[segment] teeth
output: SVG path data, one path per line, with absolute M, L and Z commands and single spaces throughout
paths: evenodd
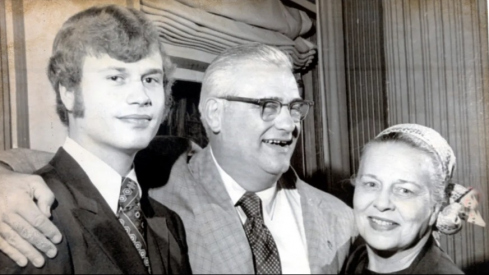
M 267 143 L 275 145 L 285 146 L 289 144 L 289 141 L 272 140 L 264 140 L 265 143 Z
M 372 221 L 380 225 L 385 226 L 392 225 L 395 223 L 380 220 L 373 218 L 371 218 Z

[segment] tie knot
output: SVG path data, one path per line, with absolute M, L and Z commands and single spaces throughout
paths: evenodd
M 140 198 L 139 189 L 136 182 L 127 177 L 125 177 L 122 181 L 121 190 L 119 200 L 119 205 L 124 209 L 132 208 L 138 204 Z
M 262 214 L 261 199 L 254 193 L 250 192 L 246 192 L 240 199 L 237 203 L 236 205 L 241 206 L 247 217 L 248 218 L 258 217 L 258 218 L 262 219 Z

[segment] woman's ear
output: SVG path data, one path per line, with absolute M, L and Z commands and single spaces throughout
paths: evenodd
M 438 215 L 441 210 L 441 205 L 440 203 L 436 203 L 433 207 L 434 208 L 429 221 L 429 226 L 433 226 L 436 222 L 438 217 Z
M 223 104 L 221 100 L 214 98 L 209 98 L 206 102 L 204 109 L 204 116 L 210 130 L 214 133 L 219 133 L 221 129 L 221 123 L 223 108 Z
M 69 90 L 65 87 L 61 85 L 59 85 L 59 91 L 61 100 L 66 109 L 71 113 L 73 111 L 75 103 L 75 94 L 74 89 Z

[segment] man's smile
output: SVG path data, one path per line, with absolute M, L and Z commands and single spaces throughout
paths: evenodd
M 131 115 L 118 116 L 117 118 L 123 122 L 133 124 L 140 127 L 144 127 L 148 126 L 152 119 L 153 119 L 152 116 L 148 115 L 138 114 L 129 114 Z
M 284 140 L 276 139 L 264 139 L 263 142 L 268 144 L 275 145 L 283 147 L 291 145 L 293 140 L 291 139 Z

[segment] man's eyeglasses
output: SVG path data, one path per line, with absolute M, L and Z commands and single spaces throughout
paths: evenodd
M 283 106 L 287 106 L 289 110 L 291 116 L 294 122 L 299 122 L 303 120 L 307 115 L 309 111 L 310 107 L 314 105 L 313 101 L 298 99 L 292 101 L 286 104 L 274 99 L 257 99 L 241 97 L 231 96 L 227 96 L 223 97 L 217 97 L 223 99 L 230 101 L 235 101 L 253 104 L 261 106 L 261 118 L 265 121 L 270 121 L 276 118 L 280 113 Z

